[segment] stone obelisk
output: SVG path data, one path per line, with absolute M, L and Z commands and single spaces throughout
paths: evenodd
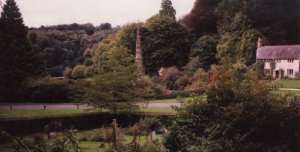
M 137 29 L 136 42 L 136 51 L 135 60 L 138 72 L 139 71 L 143 76 L 145 73 L 145 72 L 143 64 L 142 48 L 140 34 L 139 29 Z

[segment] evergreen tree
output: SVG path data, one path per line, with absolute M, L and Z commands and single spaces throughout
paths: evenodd
M 33 49 L 30 42 L 27 38 L 27 27 L 23 24 L 23 20 L 21 14 L 17 5 L 14 0 L 7 0 L 5 5 L 3 7 L 3 12 L 1 13 L 0 24 L 0 90 L 0 99 L 2 96 L 3 100 L 12 100 L 12 96 L 15 99 L 16 93 L 21 86 L 22 82 L 27 79 L 33 76 L 40 75 L 43 71 L 43 62 L 37 51 Z
M 170 0 L 163 0 L 161 4 L 161 8 L 162 8 L 159 13 L 160 15 L 164 15 L 173 17 L 175 20 L 176 11 L 173 7 L 172 5 L 172 1 Z

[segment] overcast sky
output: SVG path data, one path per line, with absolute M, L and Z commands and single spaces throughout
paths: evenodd
M 113 26 L 126 24 L 131 22 L 144 21 L 150 17 L 158 13 L 160 9 L 161 0 L 16 0 L 17 3 L 22 13 L 25 24 L 30 27 L 38 27 L 42 25 L 71 24 L 69 23 L 93 23 L 94 25 L 98 25 L 101 23 L 108 22 L 112 24 Z M 195 0 L 172 0 L 173 6 L 177 12 L 177 18 L 179 18 L 186 14 L 190 12 L 194 4 Z

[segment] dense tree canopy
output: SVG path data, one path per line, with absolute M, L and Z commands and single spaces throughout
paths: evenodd
M 188 32 L 183 26 L 178 23 L 170 17 L 166 16 L 157 15 L 152 17 L 145 23 L 145 28 L 148 30 L 144 36 L 143 51 L 144 61 L 146 69 L 146 73 L 154 74 L 162 67 L 180 66 L 184 66 L 188 61 L 189 54 L 190 50 L 190 42 Z
M 1 90 L 0 95 L 5 96 L 3 100 L 8 100 L 15 96 L 11 94 L 16 92 L 21 86 L 20 84 L 25 80 L 32 77 L 42 74 L 44 71 L 44 66 L 43 61 L 40 55 L 37 50 L 33 49 L 30 42 L 27 38 L 27 27 L 23 24 L 23 20 L 19 11 L 19 8 L 14 0 L 7 0 L 3 8 L 3 12 L 1 13 L 0 24 L 0 82 Z
M 188 26 L 189 32 L 197 37 L 199 37 L 206 34 L 212 34 L 217 33 L 217 17 L 214 13 L 215 9 L 216 9 L 218 4 L 220 1 L 221 0 L 196 0 L 196 1 L 192 10 L 189 14 L 182 19 L 182 22 Z

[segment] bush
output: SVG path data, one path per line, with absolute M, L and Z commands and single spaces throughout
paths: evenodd
M 174 86 L 177 79 L 178 79 L 179 75 L 179 69 L 178 71 L 177 67 L 173 66 L 173 67 L 166 68 L 162 68 L 160 69 L 159 74 L 163 82 L 167 89 L 174 90 L 175 86 Z
M 63 80 L 57 80 L 50 77 L 45 77 L 35 80 L 31 80 L 29 81 L 26 89 L 27 91 L 27 95 L 31 103 L 32 102 L 48 102 L 52 103 L 61 102 L 66 102 L 70 101 L 69 96 L 69 95 L 71 91 L 70 86 L 70 82 Z
M 93 76 L 95 72 L 94 73 L 94 68 L 92 67 L 87 67 L 84 73 L 84 77 L 89 77 Z
M 189 77 L 187 75 L 183 75 L 185 76 L 182 76 L 175 81 L 175 87 L 174 85 L 175 90 L 184 90 L 184 88 L 191 84 Z
M 297 72 L 295 76 L 296 81 L 297 80 L 300 80 L 300 72 Z
M 77 79 L 84 78 L 85 75 L 84 75 L 87 68 L 85 67 L 87 66 L 81 65 L 76 65 L 73 70 L 72 73 L 72 78 Z
M 64 79 L 65 78 L 69 79 L 72 78 L 72 69 L 68 67 L 67 66 L 63 72 Z
M 88 58 L 84 60 L 84 65 L 88 67 L 92 65 L 93 65 L 93 60 L 90 58 Z

